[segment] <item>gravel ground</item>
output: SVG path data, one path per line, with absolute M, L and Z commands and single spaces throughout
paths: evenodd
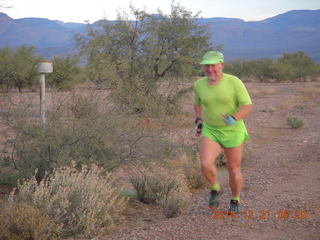
M 224 214 L 227 209 L 231 193 L 228 184 L 228 173 L 223 169 L 219 171 L 219 179 L 225 191 L 222 197 L 218 213 L 207 208 L 208 190 L 199 191 L 193 194 L 191 207 L 186 213 L 175 218 L 144 222 L 141 227 L 129 228 L 121 228 L 114 233 L 101 239 L 182 239 L 244 239 L 248 240 L 265 239 L 297 239 L 316 240 L 320 239 L 320 190 L 319 186 L 320 180 L 319 174 L 320 168 L 320 120 L 320 83 L 303 83 L 263 84 L 247 83 L 248 88 L 253 98 L 254 106 L 254 111 L 246 121 L 251 137 L 249 144 L 251 154 L 249 160 L 243 164 L 243 173 L 245 180 L 241 200 L 243 213 L 236 218 L 232 218 Z M 286 123 L 287 116 L 296 116 L 304 120 L 304 126 L 299 129 L 290 129 Z
M 123 239 L 133 240 L 148 239 L 206 240 L 213 239 L 244 239 L 248 240 L 281 239 L 320 240 L 320 174 L 320 106 L 320 81 L 312 83 L 298 83 L 264 84 L 250 83 L 246 84 L 253 99 L 254 107 L 253 112 L 246 121 L 251 138 L 249 142 L 250 156 L 243 164 L 244 186 L 241 197 L 241 201 L 243 213 L 236 218 L 232 218 L 224 214 L 228 207 L 231 194 L 228 184 L 228 172 L 224 169 L 219 170 L 219 180 L 224 190 L 219 209 L 220 212 L 214 212 L 207 207 L 207 202 L 209 194 L 208 190 L 195 191 L 192 196 L 190 209 L 183 214 L 175 218 L 167 219 L 154 207 L 136 203 L 138 208 L 131 212 L 134 223 L 120 226 L 112 233 L 100 239 L 118 240 Z M 295 116 L 304 120 L 304 126 L 299 129 L 290 129 L 286 122 L 288 116 Z M 184 104 L 186 113 L 193 113 L 191 94 Z M 183 129 L 184 136 L 190 134 L 183 140 L 190 141 L 198 141 L 189 129 Z M 35 97 L 31 93 L 29 97 Z

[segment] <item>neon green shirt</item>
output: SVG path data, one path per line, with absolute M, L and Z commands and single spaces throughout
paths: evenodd
M 194 85 L 194 90 L 195 94 L 194 103 L 202 107 L 204 116 L 204 121 L 211 125 L 219 127 L 222 126 L 226 126 L 226 125 L 223 119 L 222 114 L 229 115 L 233 115 L 239 111 L 240 106 L 253 104 L 246 88 L 243 83 L 240 79 L 234 76 L 227 74 L 223 73 L 223 76 L 219 83 L 215 85 L 209 85 L 207 76 L 196 81 Z

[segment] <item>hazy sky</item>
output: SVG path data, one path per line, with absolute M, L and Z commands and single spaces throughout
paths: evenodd
M 0 12 L 4 12 L 12 18 L 35 17 L 48 18 L 52 20 L 60 20 L 66 22 L 77 22 L 81 23 L 88 19 L 92 23 L 97 20 L 105 18 L 109 20 L 116 20 L 117 10 L 128 11 L 128 7 L 130 3 L 139 8 L 143 8 L 150 13 L 156 12 L 157 8 L 168 14 L 172 0 L 80 0 L 0 0 L 0 5 L 13 6 L 10 8 L 0 8 Z M 307 9 L 320 9 L 320 0 L 178 0 L 174 1 L 194 13 L 201 11 L 200 16 L 207 18 L 210 17 L 229 17 L 240 18 L 246 20 L 261 20 L 290 10 Z

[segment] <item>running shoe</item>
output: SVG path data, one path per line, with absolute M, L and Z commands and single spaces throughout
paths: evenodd
M 220 191 L 213 190 L 212 189 L 210 193 L 209 206 L 211 208 L 216 208 L 218 207 L 220 202 L 219 201 L 220 196 L 221 196 L 223 191 L 222 190 L 221 188 Z
M 234 213 L 239 214 L 240 214 L 241 208 L 240 209 L 240 204 L 238 200 L 231 200 L 230 203 L 230 207 L 228 211 L 228 214 L 231 215 Z

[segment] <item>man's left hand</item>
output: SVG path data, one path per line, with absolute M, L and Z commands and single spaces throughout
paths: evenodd
M 223 115 L 225 123 L 230 126 L 235 124 L 237 120 L 234 116 L 230 115 Z

